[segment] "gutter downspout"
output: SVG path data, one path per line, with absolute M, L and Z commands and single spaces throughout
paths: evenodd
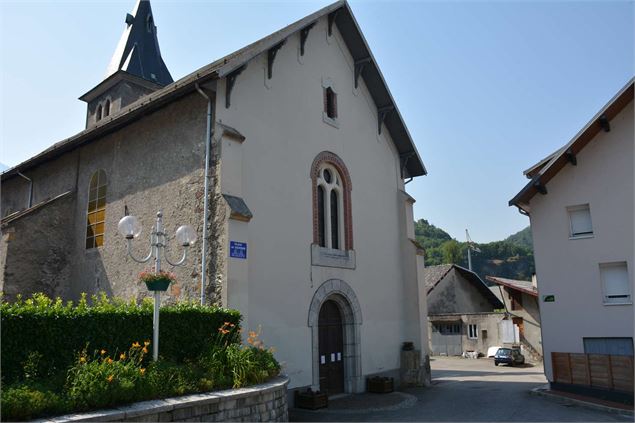
M 20 172 L 17 172 L 17 174 L 29 182 L 29 197 L 27 209 L 32 207 L 33 189 L 33 183 L 32 179 L 29 178 Z
M 196 90 L 207 100 L 207 120 L 205 138 L 205 160 L 204 185 L 203 238 L 201 264 L 201 279 L 200 302 L 204 306 L 205 298 L 206 274 L 208 238 L 207 234 L 208 226 L 208 214 L 209 192 L 209 181 L 210 177 L 209 172 L 209 167 L 211 148 L 211 142 L 213 134 L 212 125 L 212 117 L 213 111 L 212 100 L 200 87 L 197 82 L 195 85 Z

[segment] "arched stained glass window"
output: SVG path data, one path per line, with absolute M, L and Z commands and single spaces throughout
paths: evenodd
M 87 209 L 86 249 L 89 249 L 102 246 L 104 243 L 105 221 L 106 192 L 107 186 L 107 182 L 106 173 L 102 170 L 98 170 L 92 176 L 90 182 Z

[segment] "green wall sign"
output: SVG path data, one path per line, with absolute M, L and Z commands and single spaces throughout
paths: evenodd
M 543 302 L 555 302 L 555 295 L 544 295 L 543 298 Z

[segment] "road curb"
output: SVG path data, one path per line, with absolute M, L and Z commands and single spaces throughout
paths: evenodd
M 562 396 L 551 393 L 548 385 L 544 385 L 539 387 L 534 388 L 529 391 L 530 395 L 539 396 L 566 403 L 577 405 L 589 409 L 597 410 L 621 415 L 627 417 L 634 417 L 634 412 L 632 411 L 603 405 Z

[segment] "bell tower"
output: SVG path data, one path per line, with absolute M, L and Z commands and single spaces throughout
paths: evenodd
M 150 0 L 138 0 L 131 14 L 127 14 L 125 19 L 126 27 L 108 66 L 104 80 L 95 87 L 79 98 L 88 103 L 86 123 L 87 128 L 97 124 L 144 96 L 174 82 L 161 56 Z

